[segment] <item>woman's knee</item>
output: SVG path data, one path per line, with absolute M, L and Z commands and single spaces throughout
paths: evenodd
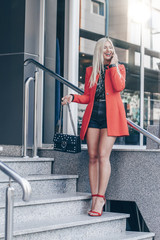
M 99 162 L 101 163 L 105 163 L 109 161 L 109 154 L 108 154 L 105 152 L 101 152 L 99 155 Z
M 90 164 L 94 164 L 98 162 L 98 154 L 96 153 L 90 153 L 89 156 L 89 162 Z

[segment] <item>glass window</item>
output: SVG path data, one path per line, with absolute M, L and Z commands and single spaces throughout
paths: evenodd
M 159 69 L 160 60 L 159 55 L 160 57 L 160 28 L 159 24 L 160 18 L 160 2 L 156 0 L 151 0 L 151 17 L 150 22 L 151 22 L 149 30 L 150 38 L 150 46 L 147 48 L 151 51 L 149 51 L 148 56 L 150 59 L 150 67 L 149 69 L 145 68 L 145 75 L 144 84 L 145 88 L 144 97 L 144 128 L 147 129 L 149 125 L 159 125 L 160 113 L 159 108 L 160 110 L 160 76 L 159 72 L 160 68 Z
M 93 9 L 93 13 L 98 14 L 99 14 L 99 4 L 96 2 L 92 2 Z
M 125 109 L 127 118 L 140 126 L 140 108 L 141 110 L 140 102 L 141 94 L 144 95 L 144 128 L 147 129 L 149 124 L 158 124 L 160 116 L 160 71 L 160 28 L 159 24 L 160 20 L 160 1 L 154 0 L 147 0 L 143 9 L 145 9 L 145 20 L 141 18 L 142 14 L 141 5 L 141 1 L 137 0 L 133 1 L 128 0 L 124 1 L 108 0 L 109 5 L 106 4 L 106 1 L 91 1 L 93 13 L 97 14 L 97 16 L 88 12 L 87 5 L 91 0 L 82 0 L 82 5 L 85 1 L 86 9 L 82 7 L 81 18 L 80 54 L 79 57 L 80 61 L 79 70 L 79 85 L 83 90 L 84 86 L 85 72 L 86 67 L 92 65 L 92 59 L 95 43 L 101 37 L 107 35 L 113 40 L 120 63 L 121 62 L 126 66 L 126 85 L 125 89 L 121 94 Z M 139 145 L 140 143 L 139 133 L 130 128 L 129 127 L 130 135 L 129 137 L 116 138 L 116 144 L 126 144 Z M 141 20 L 145 21 L 144 28 L 144 41 L 143 43 L 145 48 L 144 63 L 144 80 L 142 79 L 140 73 L 141 65 L 140 57 L 141 45 Z M 80 128 L 83 115 L 86 106 L 79 106 L 79 128 Z M 106 19 L 104 18 L 96 18 L 100 12 L 100 5 L 103 6 L 103 11 L 107 13 Z M 144 83 L 144 93 L 140 90 L 141 82 L 141 78 Z M 109 6 L 109 10 L 104 8 Z M 144 137 L 144 145 L 146 141 Z
M 160 32 L 154 32 L 152 35 L 152 49 L 156 51 L 160 51 L 160 41 L 159 43 L 160 37 Z
M 159 15 L 160 10 L 154 9 L 152 11 L 152 28 L 156 30 L 158 30 L 160 28 L 159 24 L 160 20 L 160 13 Z
M 104 16 L 104 3 L 99 1 L 93 0 L 91 0 L 92 6 L 92 11 L 94 14 L 98 14 L 99 15 Z
M 160 70 L 160 59 L 159 58 L 155 58 L 153 57 L 152 61 L 153 59 L 153 69 L 156 70 Z
M 152 0 L 151 3 L 152 3 L 152 7 L 157 9 L 160 10 L 160 1 L 158 0 Z

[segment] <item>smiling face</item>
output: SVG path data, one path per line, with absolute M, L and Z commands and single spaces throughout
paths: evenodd
M 103 54 L 104 60 L 104 64 L 109 64 L 111 60 L 111 59 L 113 56 L 114 51 L 113 47 L 109 41 L 106 41 L 104 45 Z

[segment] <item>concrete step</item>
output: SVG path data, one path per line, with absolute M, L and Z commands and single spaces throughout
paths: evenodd
M 52 169 L 52 165 L 54 161 L 54 159 L 52 158 L 31 158 L 13 157 L 0 157 L 0 161 L 4 163 L 9 167 L 20 175 L 24 177 L 30 174 L 51 174 Z M 0 169 L 0 179 L 3 179 L 8 178 Z
M 16 145 L 0 145 L 0 156 L 22 156 L 22 146 Z
M 32 190 L 32 197 L 35 198 L 48 197 L 48 198 L 53 195 L 51 194 L 70 193 L 75 193 L 76 191 L 76 181 L 78 177 L 77 175 L 58 175 L 53 174 L 49 175 L 31 175 L 25 178 L 30 182 Z M 6 188 L 8 185 L 8 180 L 4 179 L 0 179 L 0 193 L 1 199 L 0 197 L 0 202 L 3 202 L 5 199 L 5 194 Z M 15 190 L 15 199 L 17 199 L 21 200 L 22 198 L 22 190 L 19 184 L 12 181 L 12 186 Z
M 79 214 L 87 214 L 87 213 L 91 206 L 91 196 L 90 194 L 82 193 L 72 193 L 68 194 L 54 194 L 49 198 L 44 198 L 44 197 L 40 199 L 33 199 L 32 197 L 31 201 L 27 202 L 17 201 L 14 202 L 14 223 L 22 222 L 26 222 L 26 215 L 27 217 L 27 222 L 28 220 L 32 221 L 34 220 L 36 221 L 37 219 L 45 217 L 45 219 L 48 219 L 53 218 L 51 219 L 59 218 L 65 216 L 71 216 Z M 4 203 L 0 205 L 0 209 L 1 223 L 3 222 L 4 224 L 5 214 L 5 208 Z
M 58 240 L 62 239 L 69 240 L 85 240 L 89 238 L 99 236 L 99 240 L 103 237 L 107 236 L 107 234 L 116 233 L 120 233 L 125 231 L 126 223 L 126 218 L 130 216 L 128 214 L 112 213 L 108 212 L 103 214 L 101 217 L 91 217 L 86 214 L 77 215 L 56 219 L 49 218 L 51 219 L 40 218 L 36 221 L 32 222 L 28 221 L 29 222 L 15 224 L 14 229 L 14 240 L 37 240 L 51 239 Z M 0 239 L 4 239 L 4 233 L 2 235 L 3 227 L 1 224 L 0 233 Z
M 126 232 L 116 233 L 112 233 L 101 238 L 101 239 L 97 236 L 90 238 L 86 239 L 89 240 L 153 240 L 153 239 L 155 235 L 154 233 L 146 232 L 138 232 L 124 231 Z

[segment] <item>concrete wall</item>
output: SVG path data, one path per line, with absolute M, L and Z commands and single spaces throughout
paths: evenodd
M 109 199 L 129 201 L 135 201 L 148 227 L 150 231 L 156 233 L 156 240 L 160 239 L 160 229 L 159 225 L 160 221 L 160 184 L 159 186 L 160 178 L 159 170 L 160 168 L 160 151 L 147 150 L 145 151 L 117 151 L 113 152 L 111 160 L 112 166 L 112 174 L 108 188 L 107 193 L 107 198 Z
M 129 40 L 128 39 L 128 0 L 122 0 L 116 1 L 118 0 L 111 0 L 113 1 L 109 1 L 109 35 L 110 37 L 125 41 Z M 120 61 L 124 62 L 128 62 L 128 51 L 126 50 L 120 49 L 116 49 Z
M 81 18 L 80 27 L 83 29 L 94 32 L 101 34 L 105 34 L 105 16 L 103 16 L 96 14 L 92 12 L 92 7 L 91 0 L 81 0 Z M 104 9 L 105 7 L 105 1 L 100 1 L 104 3 Z
M 105 15 L 103 16 L 101 16 L 92 12 L 92 5 L 90 0 L 81 0 L 81 4 L 80 19 L 80 28 L 89 31 L 105 35 Z M 94 50 L 95 44 L 95 43 L 96 42 L 81 38 L 80 41 L 80 52 L 83 52 L 87 54 L 91 54 L 92 55 Z M 102 0 L 102 3 L 104 3 L 104 10 L 105 8 L 105 1 Z
M 128 1 L 124 0 L 118 0 L 120 1 L 114 0 L 110 1 L 109 2 L 109 36 L 118 39 L 123 40 L 127 40 L 127 36 L 128 16 Z

